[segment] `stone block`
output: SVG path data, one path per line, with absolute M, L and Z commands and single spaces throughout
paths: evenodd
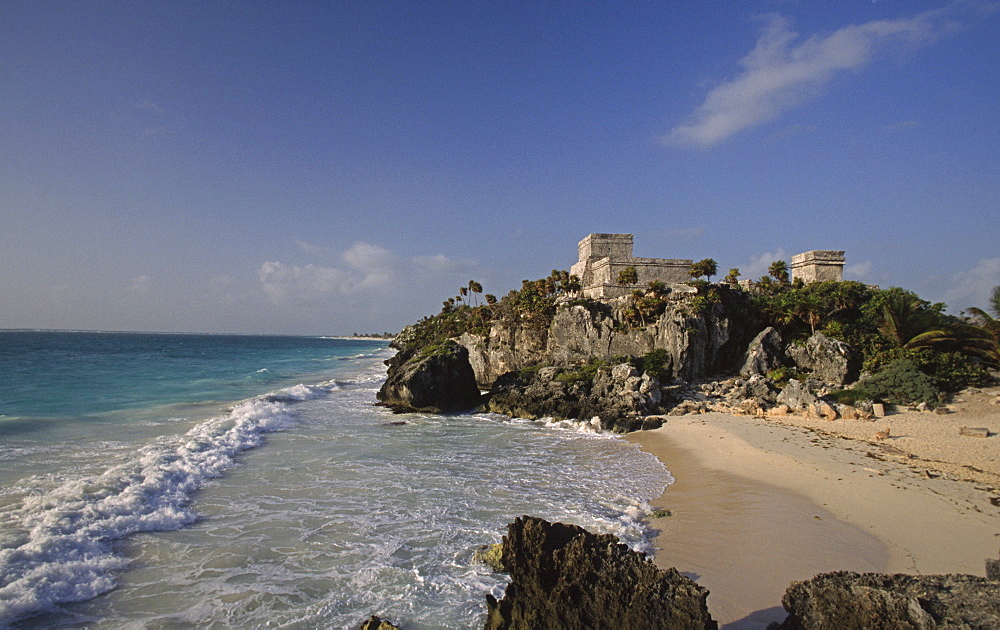
M 872 412 L 875 417 L 885 417 L 886 413 L 884 404 L 880 403 L 873 403 L 872 408 Z
M 961 427 L 959 433 L 960 436 L 975 437 L 981 438 L 985 438 L 989 437 L 989 432 L 988 428 L 983 428 Z

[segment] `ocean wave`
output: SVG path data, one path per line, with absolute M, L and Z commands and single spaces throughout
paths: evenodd
M 332 387 L 299 385 L 236 404 L 227 415 L 209 419 L 182 435 L 162 438 L 141 448 L 128 462 L 112 467 L 102 473 L 65 482 L 49 491 L 25 497 L 20 506 L 5 516 L 16 524 L 17 532 L 0 551 L 0 628 L 29 615 L 49 610 L 61 603 L 84 601 L 115 588 L 115 572 L 124 568 L 129 561 L 115 553 L 113 542 L 138 532 L 177 530 L 197 520 L 196 512 L 189 506 L 191 494 L 235 465 L 236 455 L 260 445 L 267 433 L 282 430 L 292 422 L 291 403 L 318 398 Z

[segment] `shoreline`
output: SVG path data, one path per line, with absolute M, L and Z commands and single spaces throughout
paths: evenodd
M 650 523 L 658 531 L 654 561 L 660 568 L 673 567 L 710 589 L 709 608 L 721 627 L 729 630 L 765 628 L 768 622 L 784 620 L 781 598 L 790 583 L 834 570 L 919 574 L 964 573 L 983 576 L 986 558 L 997 558 L 1000 547 L 1000 506 L 996 506 L 1000 477 L 990 457 L 985 464 L 975 456 L 979 450 L 996 451 L 998 438 L 959 438 L 957 455 L 934 437 L 943 423 L 956 424 L 970 419 L 917 413 L 886 417 L 877 422 L 811 420 L 789 416 L 779 421 L 717 413 L 668 417 L 660 429 L 630 433 L 627 439 L 660 459 L 676 479 L 652 505 L 673 512 Z M 849 436 L 851 432 L 868 435 L 885 426 L 907 427 L 897 444 L 883 444 Z M 1000 430 L 1000 409 L 974 418 Z M 972 469 L 961 455 L 962 447 L 972 451 Z M 935 459 L 913 456 L 930 449 Z M 968 477 L 950 471 L 968 471 Z

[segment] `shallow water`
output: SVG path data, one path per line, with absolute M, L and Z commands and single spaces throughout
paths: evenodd
M 32 417 L 28 431 L 7 430 L 0 453 L 0 623 L 26 627 L 350 627 L 373 613 L 407 623 L 410 628 L 470 628 L 481 624 L 486 592 L 501 593 L 505 581 L 471 560 L 477 546 L 499 541 L 508 522 L 522 513 L 579 524 L 599 532 L 614 532 L 635 549 L 650 551 L 649 532 L 640 520 L 670 479 L 660 462 L 617 437 L 589 432 L 578 426 L 521 421 L 483 414 L 451 416 L 395 415 L 371 403 L 384 374 L 385 345 L 368 341 L 367 349 L 320 342 L 322 356 L 307 359 L 321 368 L 311 372 L 290 368 L 306 385 L 279 384 L 276 395 L 250 397 L 234 404 L 218 400 L 234 377 L 207 375 L 204 380 L 228 383 L 197 396 L 137 400 L 132 407 L 77 416 Z

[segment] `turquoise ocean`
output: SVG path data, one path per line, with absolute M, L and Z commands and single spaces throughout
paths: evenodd
M 0 628 L 350 628 L 374 613 L 410 628 L 481 628 L 486 593 L 502 594 L 506 580 L 472 559 L 478 546 L 500 541 L 508 522 L 522 513 L 581 525 L 596 532 L 613 533 L 637 551 L 651 552 L 651 531 L 642 523 L 649 504 L 672 480 L 660 462 L 619 437 L 595 432 L 580 423 L 531 422 L 489 414 L 397 415 L 373 404 L 391 351 L 385 341 L 314 337 L 19 331 L 0 331 Z

